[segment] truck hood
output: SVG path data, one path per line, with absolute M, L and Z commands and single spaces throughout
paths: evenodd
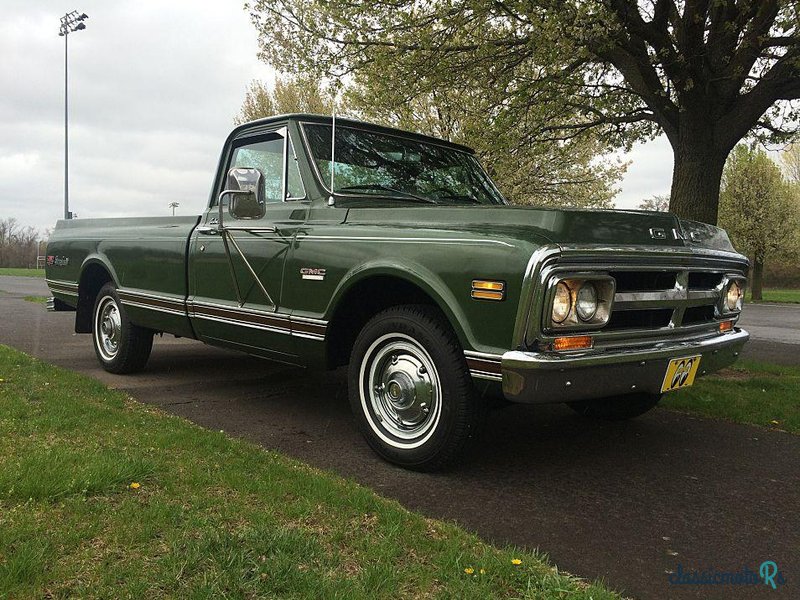
M 406 228 L 456 231 L 478 235 L 517 239 L 537 243 L 555 243 L 566 246 L 588 244 L 614 246 L 629 245 L 667 247 L 693 247 L 727 251 L 735 251 L 725 231 L 717 227 L 693 221 L 683 220 L 671 213 L 649 211 L 611 210 L 550 209 L 514 206 L 416 207 L 350 208 L 344 222 L 350 224 L 384 225 L 399 229 Z

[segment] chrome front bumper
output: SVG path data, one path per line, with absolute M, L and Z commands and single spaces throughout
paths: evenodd
M 699 339 L 661 342 L 644 349 L 640 347 L 614 351 L 592 351 L 572 353 L 509 351 L 502 355 L 501 364 L 503 393 L 509 401 L 526 403 L 554 403 L 605 397 L 640 392 L 659 394 L 669 361 L 674 358 L 701 355 L 698 377 L 713 372 L 734 363 L 750 334 L 738 328 L 732 332 Z

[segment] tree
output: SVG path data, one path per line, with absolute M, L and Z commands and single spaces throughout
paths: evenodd
M 259 81 L 252 81 L 248 90 L 240 112 L 234 119 L 235 124 L 241 124 L 257 119 L 279 114 L 298 113 L 330 114 L 333 108 L 332 98 L 321 89 L 317 79 L 308 76 L 288 77 L 276 77 L 275 85 L 271 86 Z
M 638 207 L 643 210 L 658 211 L 664 212 L 669 211 L 670 197 L 665 195 L 655 195 L 650 198 L 643 200 Z
M 782 153 L 781 159 L 787 178 L 796 185 L 800 186 L 800 142 L 795 142 L 786 147 Z
M 549 141 L 562 143 L 591 132 L 607 144 L 628 149 L 633 142 L 665 132 L 675 152 L 670 207 L 681 216 L 716 224 L 721 176 L 727 155 L 748 134 L 779 141 L 796 131 L 800 93 L 800 9 L 797 0 L 501 0 L 382 0 L 340 3 L 323 0 L 251 0 L 251 16 L 259 32 L 260 56 L 282 70 L 355 78 L 400 103 L 435 92 L 481 95 L 489 108 L 486 119 L 501 118 L 512 132 L 514 122 L 530 116 L 531 129 L 520 133 L 526 145 Z
M 779 168 L 762 149 L 749 148 L 743 144 L 735 148 L 727 162 L 723 177 L 720 207 L 720 222 L 728 232 L 735 246 L 750 257 L 752 262 L 751 290 L 753 300 L 762 300 L 762 279 L 765 260 L 795 245 L 800 221 L 797 204 L 792 197 L 793 189 L 784 179 Z
M 397 102 L 393 96 L 382 93 L 368 81 L 349 88 L 346 95 L 351 110 L 364 119 L 438 137 L 471 147 L 508 200 L 515 204 L 534 204 L 538 206 L 558 206 L 612 208 L 611 201 L 618 191 L 617 185 L 628 166 L 626 162 L 603 156 L 606 147 L 591 135 L 559 143 L 536 141 L 525 134 L 531 125 L 528 119 L 513 120 L 501 110 L 491 117 L 491 108 L 480 94 L 454 94 L 446 90 L 417 96 L 405 102 Z
M 39 233 L 31 227 L 21 227 L 13 217 L 0 220 L 0 267 L 30 267 L 36 265 L 39 247 Z
M 617 160 L 599 157 L 605 147 L 590 136 L 564 143 L 532 143 L 523 135 L 528 121 L 516 121 L 512 129 L 493 126 L 494 121 L 487 119 L 487 106 L 479 95 L 436 93 L 421 95 L 401 104 L 371 87 L 371 81 L 353 82 L 338 96 L 336 110 L 339 114 L 435 136 L 472 147 L 508 199 L 516 204 L 527 204 L 609 208 L 627 164 Z M 330 113 L 333 107 L 331 92 L 309 75 L 279 77 L 273 89 L 259 81 L 251 84 L 236 122 L 241 123 L 276 114 L 292 112 Z

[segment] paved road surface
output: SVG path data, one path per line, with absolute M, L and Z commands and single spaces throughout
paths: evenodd
M 581 419 L 563 406 L 538 407 L 513 406 L 493 414 L 486 435 L 475 456 L 454 472 L 436 475 L 409 473 L 378 460 L 360 439 L 348 409 L 343 372 L 316 374 L 255 359 L 184 340 L 158 339 L 147 373 L 123 378 L 103 372 L 96 363 L 88 336 L 72 334 L 73 314 L 45 312 L 42 306 L 20 300 L 35 289 L 43 295 L 42 283 L 0 277 L 1 341 L 55 363 L 96 377 L 136 397 L 214 429 L 220 429 L 354 479 L 429 516 L 454 520 L 491 541 L 543 549 L 560 568 L 588 578 L 602 578 L 612 587 L 638 598 L 797 598 L 800 581 L 800 474 L 800 437 L 762 429 L 686 416 L 658 409 L 630 423 L 604 424 Z M 777 593 L 765 588 L 674 587 L 667 584 L 668 573 L 678 567 L 736 570 L 747 564 L 753 569 L 769 558 L 776 561 L 790 583 Z M 771 327 L 761 307 L 752 306 L 745 318 L 752 320 L 754 333 Z

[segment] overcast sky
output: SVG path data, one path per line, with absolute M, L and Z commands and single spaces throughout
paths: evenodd
M 251 79 L 269 79 L 272 71 L 257 59 L 256 34 L 240 0 L 208 2 L 181 0 L 95 1 L 3 0 L 4 17 L 0 24 L 0 172 L 0 218 L 15 217 L 20 223 L 44 230 L 63 215 L 64 101 L 63 94 L 64 38 L 58 36 L 59 18 L 72 9 L 89 14 L 86 29 L 69 35 L 70 87 L 70 207 L 80 218 L 134 215 L 168 215 L 170 202 L 180 202 L 177 214 L 197 214 L 204 208 L 220 148 Z M 618 198 L 618 206 L 633 207 L 645 196 L 668 193 L 672 166 L 669 144 L 664 139 L 636 147 L 629 157 L 632 161 Z

